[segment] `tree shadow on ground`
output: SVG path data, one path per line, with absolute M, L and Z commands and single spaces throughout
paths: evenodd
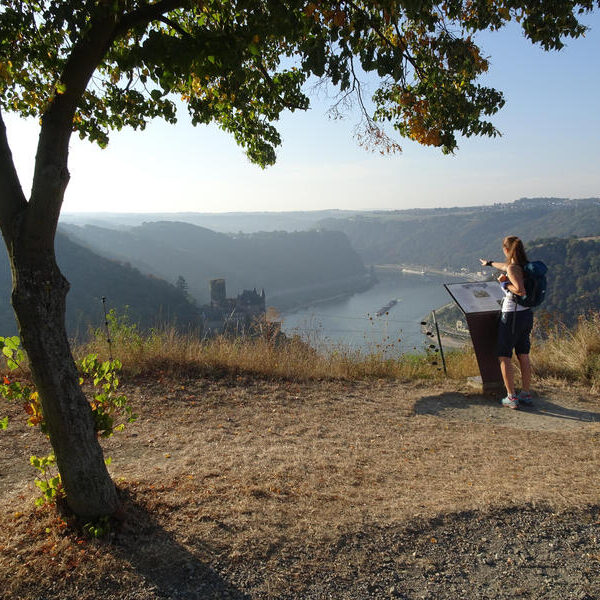
M 133 567 L 129 583 L 124 585 L 125 590 L 132 592 L 132 587 L 142 588 L 145 594 L 151 593 L 151 598 L 202 600 L 250 600 L 250 596 L 240 590 L 209 564 L 209 557 L 218 555 L 218 550 L 206 541 L 193 540 L 192 549 L 187 548 L 177 541 L 174 535 L 163 527 L 154 515 L 138 502 L 126 491 L 120 490 L 124 508 L 124 519 L 117 529 L 114 540 L 109 550 L 118 560 Z
M 488 411 L 494 409 L 508 411 L 508 409 L 501 407 L 497 398 L 490 396 L 446 392 L 438 395 L 424 397 L 415 402 L 414 414 L 443 416 L 443 414 L 452 411 L 468 410 L 475 413 Z M 533 403 L 530 407 L 521 404 L 518 411 L 509 411 L 517 414 L 525 413 L 540 418 L 550 418 L 581 422 L 600 422 L 600 413 L 582 408 L 565 406 L 551 400 L 543 396 L 533 398 Z

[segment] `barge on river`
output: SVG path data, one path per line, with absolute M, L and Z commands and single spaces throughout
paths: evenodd
M 393 307 L 398 303 L 400 299 L 393 299 L 376 312 L 376 317 L 380 317 L 384 315 L 389 312 L 389 310 Z

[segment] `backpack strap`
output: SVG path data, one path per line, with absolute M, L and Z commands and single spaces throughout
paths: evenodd
M 516 316 L 518 305 L 517 297 L 521 298 L 526 296 L 519 296 L 513 293 L 513 299 L 514 307 L 511 326 L 512 328 L 512 335 L 514 336 L 516 328 Z M 523 286 L 525 286 L 524 282 L 525 276 L 525 268 L 521 265 L 517 265 L 521 268 L 523 280 Z

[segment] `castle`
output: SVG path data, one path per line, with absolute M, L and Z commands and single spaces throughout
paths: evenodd
M 255 290 L 245 290 L 235 298 L 227 298 L 225 280 L 221 278 L 210 280 L 210 304 L 201 306 L 200 311 L 203 318 L 205 333 L 212 334 L 227 332 L 242 333 L 249 330 L 253 322 L 264 317 L 266 313 L 265 294 L 264 288 L 260 294 Z

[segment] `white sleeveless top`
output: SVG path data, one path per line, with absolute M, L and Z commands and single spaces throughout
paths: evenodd
M 505 289 L 504 292 L 504 298 L 502 302 L 502 312 L 505 313 L 510 312 L 514 312 L 516 307 L 516 312 L 527 310 L 529 310 L 529 307 L 525 307 L 520 305 L 515 302 L 513 293 Z
M 502 302 L 502 313 L 510 312 L 514 312 L 516 307 L 516 311 L 518 312 L 526 310 L 529 310 L 529 307 L 525 307 L 520 305 L 514 300 L 515 296 L 514 294 L 506 289 L 503 289 L 504 294 L 504 298 Z

